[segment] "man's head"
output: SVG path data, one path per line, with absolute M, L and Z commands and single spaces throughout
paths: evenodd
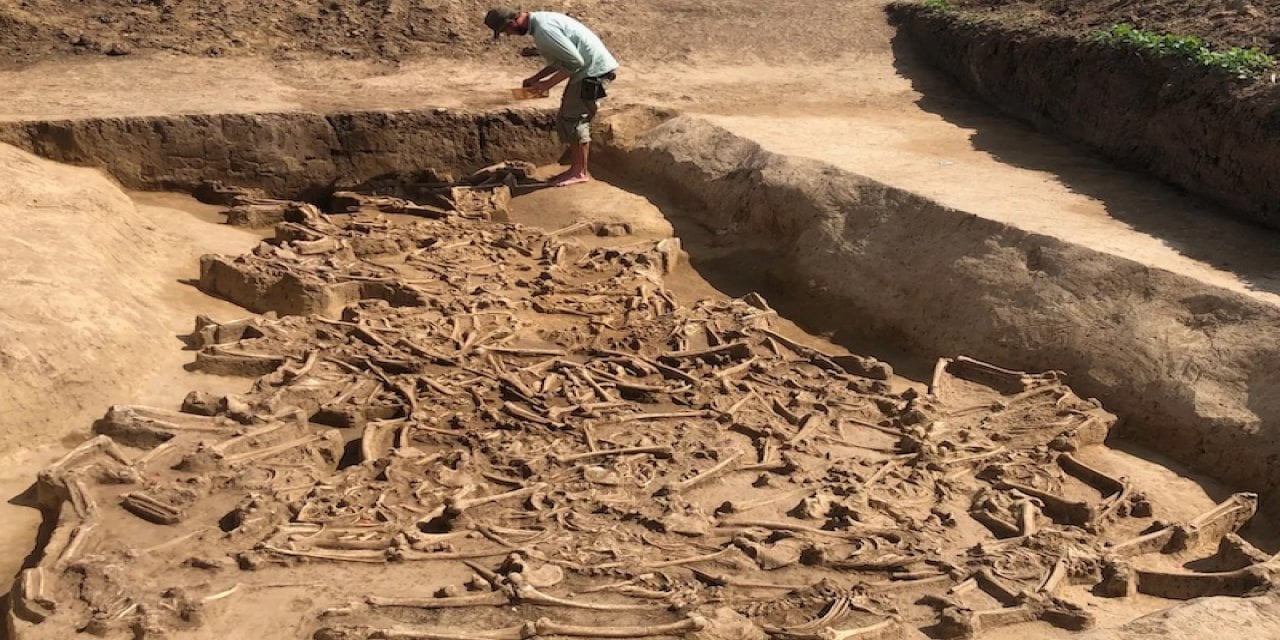
M 508 7 L 495 7 L 487 12 L 484 19 L 484 23 L 493 32 L 493 36 L 496 40 L 502 33 L 521 33 L 520 26 L 522 12 Z

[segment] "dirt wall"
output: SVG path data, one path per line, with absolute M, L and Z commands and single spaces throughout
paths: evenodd
M 898 40 L 968 89 L 1005 112 L 1040 129 L 1081 142 L 1124 164 L 1157 176 L 1191 192 L 1213 199 L 1245 218 L 1280 230 L 1280 103 L 1280 86 L 1251 84 L 1085 42 L 1075 36 L 998 27 L 994 22 L 965 20 L 962 14 L 936 12 L 917 4 L 895 3 L 888 10 L 899 29 Z
M 660 116 L 634 110 L 610 118 L 600 160 L 648 184 L 649 193 L 676 194 L 700 212 L 707 227 L 731 232 L 724 240 L 760 251 L 759 261 L 771 261 L 783 285 L 824 305 L 832 323 L 887 338 L 927 356 L 965 354 L 1017 368 L 1065 370 L 1076 387 L 1125 417 L 1130 437 L 1235 485 L 1269 495 L 1274 507 L 1280 485 L 1280 371 L 1270 365 L 1280 360 L 1280 311 L 1248 297 L 1138 263 L 987 220 L 818 162 L 779 156 L 697 118 Z M 188 190 L 207 178 L 263 188 L 276 195 L 306 196 L 331 184 L 435 167 L 459 171 L 509 157 L 551 160 L 560 149 L 549 132 L 549 115 L 538 112 L 467 113 L 438 110 L 423 112 L 172 117 L 0 125 L 0 136 L 57 160 L 103 167 L 128 187 Z
M 552 114 L 535 110 L 503 110 L 479 113 L 440 109 L 417 111 L 363 112 L 324 115 L 300 113 L 197 115 L 0 123 L 0 140 L 60 162 L 103 168 L 129 189 L 191 191 L 204 180 L 217 180 L 236 185 L 259 187 L 278 197 L 310 198 L 329 193 L 328 185 L 356 183 L 383 175 L 432 169 L 463 173 L 510 157 L 542 162 L 555 159 L 561 150 L 552 133 Z
M 84 438 L 92 421 L 123 396 L 137 402 L 178 402 L 190 388 L 169 388 L 191 357 L 177 337 L 190 331 L 193 316 L 200 313 L 236 318 L 234 306 L 207 298 L 178 280 L 199 274 L 194 258 L 202 252 L 247 251 L 257 244 L 258 236 L 243 230 L 209 224 L 185 212 L 138 204 L 101 172 L 57 164 L 0 143 L 0 255 L 0 457 L 19 451 L 39 457 L 38 448 L 54 444 L 70 433 Z
M 1066 370 L 1071 384 L 1125 418 L 1125 435 L 1225 481 L 1268 495 L 1273 508 L 1280 498 L 1280 369 L 1280 310 L 1241 295 L 1129 260 L 987 220 L 816 161 L 779 156 L 702 120 L 681 116 L 654 127 L 651 119 L 624 114 L 614 118 L 610 149 L 601 157 L 618 169 L 680 199 L 700 215 L 705 227 L 729 234 L 719 241 L 754 248 L 760 261 L 771 263 L 780 283 L 829 310 L 828 326 L 889 337 L 917 353 L 933 356 L 964 354 L 1014 368 Z

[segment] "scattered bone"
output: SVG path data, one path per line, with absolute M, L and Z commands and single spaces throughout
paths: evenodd
M 564 456 L 555 456 L 556 461 L 563 463 L 601 457 L 636 454 L 641 453 L 667 457 L 672 456 L 673 450 L 668 446 L 638 446 L 599 450 Z
M 335 435 L 331 432 L 305 436 L 270 447 L 227 456 L 225 459 L 228 464 L 238 465 L 279 455 L 288 452 L 302 449 L 312 444 L 328 441 L 333 446 Z
M 1134 556 L 1155 553 L 1175 553 L 1199 548 L 1208 545 L 1217 546 L 1225 536 L 1238 530 L 1252 518 L 1257 509 L 1257 495 L 1252 493 L 1237 493 L 1208 511 L 1184 524 L 1169 525 L 1152 532 L 1114 544 L 1109 551 L 1119 556 Z
M 1236 493 L 1212 509 L 1188 522 L 1183 529 L 1185 537 L 1184 548 L 1192 549 L 1207 543 L 1216 545 L 1221 538 L 1240 529 L 1256 514 L 1258 506 L 1258 495 L 1251 493 Z
M 885 620 L 878 623 L 862 627 L 841 629 L 832 628 L 827 630 L 820 636 L 821 640 L 898 640 L 904 637 L 902 626 L 897 620 Z
M 72 470 L 76 463 L 82 462 L 86 458 L 101 453 L 120 463 L 128 465 L 131 461 L 110 437 L 104 436 L 98 436 L 80 445 L 65 455 L 44 471 L 45 476 L 50 478 L 58 476 L 65 470 Z
M 594 610 L 599 611 L 653 611 L 665 608 L 646 604 L 621 604 L 601 603 L 560 598 L 543 593 L 531 585 L 527 584 L 521 584 L 516 587 L 515 593 L 520 602 L 537 605 L 552 606 Z
M 1154 553 L 1173 552 L 1173 541 L 1179 536 L 1179 530 L 1173 526 L 1167 526 L 1155 531 L 1122 541 L 1111 546 L 1110 552 L 1118 556 L 1136 556 Z
M 404 199 L 387 196 L 375 196 L 346 191 L 332 193 L 330 205 L 335 211 L 350 213 L 358 213 L 365 210 L 371 210 L 386 213 L 408 214 L 429 218 L 446 218 L 450 213 L 449 209 L 430 205 L 418 204 Z
M 695 615 L 678 622 L 659 625 L 600 627 L 560 624 L 545 618 L 538 619 L 534 625 L 537 635 L 599 638 L 641 638 L 657 636 L 678 636 L 704 629 L 708 624 L 705 618 Z
M 825 608 L 822 614 L 817 617 L 802 624 L 783 627 L 764 627 L 765 631 L 773 635 L 787 637 L 820 637 L 817 630 L 829 628 L 831 624 L 843 617 L 850 609 L 851 603 L 847 597 L 838 597 L 830 602 Z
M 1020 393 L 1026 391 L 1032 378 L 1028 373 L 1004 368 L 963 356 L 960 356 L 945 363 L 944 368 L 946 372 L 959 378 L 985 384 L 1004 393 Z
M 415 598 L 367 596 L 364 601 L 372 607 L 406 607 L 430 609 L 467 607 L 476 606 L 498 606 L 509 604 L 512 599 L 505 593 L 497 591 L 473 595 L 435 598 Z
M 701 472 L 685 480 L 668 485 L 667 489 L 672 492 L 679 492 L 687 490 L 698 484 L 723 472 L 731 466 L 743 452 L 737 452 L 712 467 Z
M 12 595 L 12 607 L 18 615 L 37 623 L 43 621 L 57 611 L 57 603 L 49 597 L 45 590 L 45 577 L 44 570 L 40 567 L 26 569 L 21 573 L 15 589 Z
M 861 640 L 906 637 L 938 620 L 956 636 L 1032 619 L 1075 630 L 1092 624 L 1091 615 L 1061 597 L 1074 584 L 1117 598 L 1141 592 L 1167 598 L 1248 594 L 1271 588 L 1273 561 L 1234 534 L 1256 511 L 1256 498 L 1242 493 L 1200 517 L 1109 546 L 1114 531 L 1139 531 L 1153 509 L 1136 484 L 1083 463 L 1116 419 L 1062 384 L 1059 373 L 1029 374 L 963 358 L 939 362 L 929 394 L 892 391 L 889 367 L 867 357 L 828 355 L 773 331 L 777 315 L 759 295 L 681 305 L 661 284 L 682 253 L 674 239 L 589 248 L 562 239 L 577 233 L 607 237 L 631 232 L 625 223 L 582 223 L 549 233 L 502 222 L 511 188 L 529 182 L 527 166 L 494 165 L 458 183 L 427 175 L 410 184 L 371 183 L 333 196 L 334 216 L 303 203 L 222 194 L 247 215 L 281 217 L 274 236 L 248 256 L 202 259 L 201 287 L 253 309 L 283 314 L 223 323 L 197 319 L 198 366 L 259 378 L 244 395 L 191 395 L 182 412 L 118 405 L 97 426 L 100 435 L 42 474 L 41 501 L 59 515 L 38 566 L 25 571 L 13 602 L 23 633 L 56 638 L 61 630 L 182 637 L 213 616 L 223 625 L 259 602 L 241 596 L 283 574 L 318 576 L 287 617 L 322 640 L 381 638 L 519 640 L 548 637 L 760 639 L 766 627 L 782 638 Z M 253 575 L 230 588 L 211 588 L 211 576 L 236 567 Z M 714 610 L 741 623 L 719 628 L 702 615 Z M 1224 571 L 1191 572 L 1178 568 L 1192 558 Z M 676 623 L 643 625 L 668 611 L 689 615 Z M 1079 481 L 1103 496 L 1079 500 Z M 563 620 L 530 619 L 553 607 Z M 961 600 L 993 597 L 975 611 Z M 989 530 L 962 520 L 966 510 Z
M 314 636 L 317 640 L 346 640 L 354 638 L 373 640 L 523 640 L 534 636 L 528 634 L 524 625 L 517 627 L 501 630 L 467 632 L 455 629 L 426 629 L 395 627 L 380 627 L 332 625 L 319 629 Z M 345 613 L 345 610 L 331 610 L 335 613 Z
M 498 494 L 470 499 L 459 499 L 451 497 L 446 501 L 449 511 L 457 513 L 482 505 L 511 499 L 524 497 L 546 488 L 545 484 L 539 483 L 528 487 Z
M 82 522 L 74 528 L 54 563 L 54 568 L 63 568 L 68 566 L 79 559 L 88 543 L 87 542 L 93 532 L 98 527 L 98 523 L 96 519 Z
M 996 484 L 997 488 L 1006 489 L 1011 489 L 1027 496 L 1034 498 L 1044 505 L 1044 512 L 1057 521 L 1078 526 L 1083 526 L 1093 521 L 1097 516 L 1095 509 L 1087 503 L 1076 501 L 1072 501 L 1060 496 L 1015 482 L 1003 481 Z
M 363 460 L 374 460 L 386 457 L 395 447 L 396 435 L 403 423 L 395 422 L 374 421 L 366 424 L 361 440 L 361 455 Z
M 170 525 L 175 524 L 182 520 L 184 515 L 182 510 L 174 506 L 141 491 L 126 494 L 121 504 L 128 510 L 143 519 L 158 524 Z
M 82 477 L 74 473 L 65 481 L 69 500 L 77 516 L 84 520 L 93 520 L 98 509 L 97 503 Z

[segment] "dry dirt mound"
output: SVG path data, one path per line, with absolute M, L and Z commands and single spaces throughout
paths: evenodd
M 155 50 L 195 55 L 262 55 L 285 56 L 302 53 L 395 60 L 422 53 L 469 57 L 489 51 L 509 52 L 513 45 L 493 45 L 479 20 L 492 0 L 445 0 L 437 3 L 420 0 L 329 0 L 323 3 L 303 0 L 230 0 L 222 3 L 185 0 L 0 0 L 0 50 L 9 60 L 27 60 L 71 54 L 116 55 Z M 624 57 L 676 59 L 691 53 L 726 52 L 774 57 L 782 50 L 789 57 L 832 56 L 847 48 L 852 37 L 833 29 L 814 29 L 807 16 L 852 3 L 809 0 L 785 3 L 758 3 L 747 0 L 627 2 L 552 0 L 528 8 L 567 11 L 593 26 Z
M 152 312 L 158 279 L 141 275 L 155 269 L 157 256 L 169 250 L 138 214 L 131 200 L 114 184 L 94 170 L 73 168 L 40 159 L 6 145 L 0 146 L 0 225 L 6 230 L 0 237 L 0 366 L 0 418 L 5 426 L 0 435 L 0 451 L 41 438 L 57 437 L 68 430 L 66 419 L 100 410 L 97 404 L 119 390 L 119 381 L 126 378 L 143 346 L 155 343 L 161 330 Z
M 1116 23 L 1128 23 L 1149 31 L 1196 36 L 1217 47 L 1254 47 L 1275 55 L 1280 52 L 1280 4 L 1263 0 L 1199 0 L 1192 2 L 1179 0 L 950 0 L 949 5 L 970 10 L 991 10 L 1005 22 L 1071 30 L 1091 31 L 1109 28 Z

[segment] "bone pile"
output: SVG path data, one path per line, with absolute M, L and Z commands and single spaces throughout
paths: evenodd
M 268 314 L 231 322 L 198 320 L 196 369 L 257 378 L 250 393 L 220 397 L 193 392 L 180 411 L 120 404 L 94 426 L 98 435 L 41 474 L 39 492 L 56 526 L 14 591 L 11 615 L 18 639 L 65 638 L 83 630 L 107 638 L 525 639 L 532 638 L 874 639 L 931 637 L 974 638 L 1003 625 L 1039 620 L 1066 629 L 1087 629 L 1094 617 L 1070 596 L 1090 590 L 1104 597 L 1244 595 L 1271 588 L 1276 562 L 1235 534 L 1257 510 L 1255 496 L 1239 493 L 1194 521 L 1166 522 L 1138 487 L 1087 462 L 1116 420 L 1095 402 L 1075 396 L 1057 373 L 1027 374 L 964 358 L 940 360 L 928 393 L 891 391 L 889 367 L 870 358 L 825 355 L 774 330 L 775 314 L 760 296 L 679 305 L 662 283 L 680 255 L 675 240 L 594 244 L 620 230 L 585 223 L 550 232 L 491 220 L 513 179 L 510 171 L 472 195 L 422 205 L 386 196 L 342 194 L 329 215 L 308 204 L 258 199 L 249 203 L 279 220 L 274 237 L 243 257 L 206 256 L 201 284 L 206 290 Z M 1194 557 L 1212 572 L 1181 570 Z

